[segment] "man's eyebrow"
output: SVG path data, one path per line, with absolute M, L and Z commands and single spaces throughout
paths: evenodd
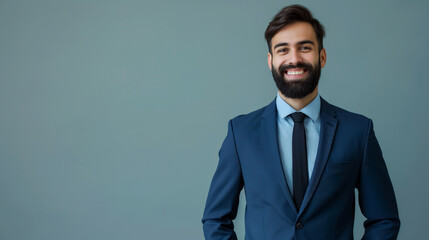
M 314 46 L 315 46 L 315 43 L 313 41 L 309 40 L 305 40 L 298 42 L 298 45 L 309 44 L 310 44 Z
M 286 46 L 288 46 L 288 43 L 284 42 L 283 43 L 279 43 L 275 45 L 273 49 L 275 49 L 279 47 Z

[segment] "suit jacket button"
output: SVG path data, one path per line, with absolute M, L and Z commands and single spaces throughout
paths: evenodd
M 296 225 L 297 230 L 298 229 L 302 229 L 303 228 L 303 224 L 301 222 L 297 222 Z

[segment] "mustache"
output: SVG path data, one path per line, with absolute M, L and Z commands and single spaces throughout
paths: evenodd
M 297 68 L 304 68 L 308 70 L 312 71 L 313 69 L 312 65 L 308 63 L 297 63 L 296 65 L 288 64 L 284 64 L 279 67 L 279 72 L 283 72 L 290 69 Z

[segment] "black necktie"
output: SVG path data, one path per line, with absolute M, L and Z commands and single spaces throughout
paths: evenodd
M 304 121 L 306 115 L 300 112 L 295 112 L 290 115 L 294 122 L 294 125 L 292 139 L 292 148 L 293 170 L 293 198 L 297 209 L 299 210 L 307 188 L 308 182 L 307 152 L 306 143 L 306 138 L 305 134 Z

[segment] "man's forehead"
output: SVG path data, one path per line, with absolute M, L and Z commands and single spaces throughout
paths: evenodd
M 285 43 L 292 44 L 304 41 L 305 40 L 309 40 L 315 42 L 317 40 L 315 32 L 311 24 L 310 24 L 306 22 L 296 22 L 291 24 L 290 24 L 283 28 L 273 36 L 272 41 L 272 45 L 274 46 L 279 43 Z

